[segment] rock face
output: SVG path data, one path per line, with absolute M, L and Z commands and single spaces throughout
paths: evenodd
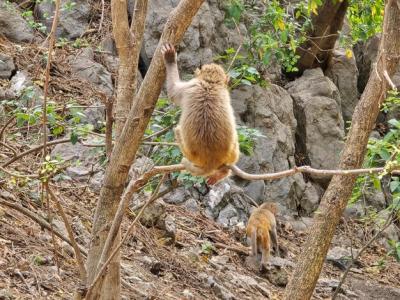
M 329 78 L 325 77 L 320 68 L 305 71 L 303 76 L 292 82 L 287 85 L 288 91 L 292 96 L 294 101 L 295 113 L 298 124 L 296 134 L 296 146 L 298 152 L 305 156 L 305 162 L 315 168 L 322 169 L 333 169 L 337 167 L 340 153 L 344 145 L 344 124 L 341 109 L 341 101 L 339 91 Z M 319 178 L 311 176 L 316 180 L 326 184 L 326 178 Z
M 91 9 L 87 0 L 77 0 L 73 1 L 74 5 L 70 7 L 71 1 L 67 0 L 61 0 L 61 8 L 58 27 L 57 28 L 57 37 L 63 37 L 71 40 L 80 37 L 87 29 L 89 22 Z M 41 23 L 42 23 L 47 27 L 47 31 L 50 32 L 53 20 L 55 6 L 55 2 L 46 0 L 39 3 L 35 7 L 35 14 Z
M 20 12 L 13 3 L 4 0 L 0 0 L 0 35 L 3 35 L 13 42 L 24 42 L 28 43 L 33 41 L 34 37 L 33 31 L 28 25 L 26 21 L 21 17 Z
M 212 62 L 214 56 L 221 53 L 228 47 L 237 47 L 240 43 L 240 37 L 234 29 L 227 28 L 224 23 L 224 11 L 219 7 L 222 1 L 213 0 L 205 1 L 185 34 L 178 51 L 178 59 L 181 70 L 189 70 L 193 72 L 195 68 L 203 64 Z M 144 37 L 144 54 L 147 60 L 151 59 L 159 41 L 160 37 L 168 16 L 172 9 L 178 5 L 179 0 L 163 1 L 165 0 L 150 0 L 148 6 L 148 13 L 146 21 L 146 29 Z M 128 4 L 130 15 L 132 13 L 135 1 L 131 0 Z M 241 25 L 240 25 L 242 33 L 247 30 Z
M 327 75 L 337 87 L 339 91 L 341 98 L 341 107 L 343 118 L 345 122 L 350 121 L 359 97 L 359 94 L 357 89 L 358 71 L 357 65 L 354 56 L 350 58 L 347 57 L 344 49 L 338 49 L 333 51 L 333 56 L 330 63 L 328 68 L 325 73 L 326 77 Z
M 73 72 L 75 74 L 81 79 L 86 80 L 97 86 L 97 88 L 104 92 L 107 96 L 111 96 L 113 93 L 113 86 L 112 82 L 111 73 L 107 71 L 104 66 L 94 61 L 94 54 L 92 48 L 85 48 L 80 55 L 76 56 L 78 57 L 72 56 L 70 57 L 70 61 Z

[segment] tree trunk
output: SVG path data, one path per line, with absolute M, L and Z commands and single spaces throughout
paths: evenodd
M 374 126 L 376 118 L 389 86 L 384 74 L 392 76 L 400 60 L 400 8 L 394 0 L 389 0 L 385 8 L 383 31 L 377 62 L 377 68 L 371 72 L 370 78 L 353 115 L 351 128 L 340 160 L 340 169 L 351 169 L 358 168 L 362 165 L 370 132 Z M 333 236 L 337 225 L 351 195 L 356 176 L 344 176 L 338 175 L 333 177 L 331 182 L 321 201 L 319 209 L 315 214 L 314 222 L 311 228 L 307 239 L 297 260 L 297 264 L 285 291 L 285 300 L 303 300 L 311 298 Z
M 130 110 L 128 118 L 124 126 L 121 134 L 114 147 L 109 164 L 107 167 L 99 199 L 94 218 L 91 243 L 88 255 L 87 267 L 89 284 L 93 281 L 101 253 L 111 224 L 113 219 L 121 197 L 127 177 L 129 169 L 133 161 L 143 135 L 153 111 L 165 79 L 165 69 L 161 53 L 160 47 L 162 43 L 167 42 L 174 44 L 178 44 L 181 40 L 192 19 L 199 9 L 204 0 L 181 0 L 179 4 L 170 15 L 165 26 L 164 30 L 148 71 Z M 105 285 L 104 291 L 99 291 L 98 299 L 118 299 L 120 288 L 120 265 L 119 260 L 114 260 L 109 266 L 106 276 L 106 280 L 109 285 Z
M 115 113 L 115 138 L 118 139 L 121 133 L 131 108 L 132 102 L 136 94 L 138 63 L 145 25 L 145 20 L 147 12 L 148 0 L 139 0 L 135 2 L 135 5 L 130 28 L 128 23 L 127 2 L 124 0 L 112 0 L 111 6 L 113 25 L 113 33 L 119 58 L 118 82 L 117 89 L 117 97 Z
M 304 70 L 319 67 L 325 70 L 338 36 L 338 31 L 340 31 L 343 25 L 344 18 L 349 4 L 348 0 L 341 1 L 325 0 L 323 4 L 318 9 L 318 14 L 312 16 L 312 32 L 310 32 L 309 37 L 305 43 L 298 48 L 296 52 L 300 57 L 297 64 L 299 70 L 299 74 L 303 73 Z

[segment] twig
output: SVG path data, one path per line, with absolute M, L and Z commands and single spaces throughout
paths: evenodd
M 60 264 L 59 262 L 57 245 L 55 237 L 53 224 L 52 219 L 50 204 L 49 197 L 48 193 L 46 191 L 46 195 L 44 192 L 45 188 L 45 182 L 42 182 L 41 188 L 42 200 L 43 202 L 44 200 L 44 193 L 45 195 L 47 207 L 47 218 L 50 222 L 50 228 L 52 243 L 53 245 L 54 257 L 57 268 L 58 275 L 60 275 Z
M 120 243 L 116 246 L 111 254 L 103 264 L 103 259 L 105 259 L 105 255 L 107 250 L 106 247 L 107 246 L 111 249 L 115 236 L 110 235 L 111 229 L 101 255 L 99 266 L 96 268 L 99 269 L 98 273 L 92 283 L 87 292 L 87 298 L 91 298 L 89 296 L 91 292 L 97 283 L 105 272 L 107 267 L 113 258 L 119 251 L 120 248 L 127 239 L 129 237 L 130 233 L 148 205 L 152 203 L 156 199 L 158 198 L 158 192 L 167 174 L 164 174 L 157 186 L 151 197 L 147 201 L 130 225 L 125 235 L 122 239 Z M 107 242 L 111 237 L 112 240 L 109 246 Z M 117 219 L 114 217 L 114 221 Z M 114 224 L 115 222 L 113 222 L 113 226 Z
M 112 139 L 113 117 L 113 102 L 112 98 L 108 98 L 106 101 L 106 131 L 105 129 L 106 134 L 105 138 L 106 154 L 109 159 L 112 151 L 113 144 Z
M 298 173 L 304 173 L 316 175 L 321 176 L 346 175 L 350 176 L 353 175 L 369 174 L 376 173 L 385 172 L 385 167 L 373 168 L 360 169 L 342 170 L 338 169 L 334 170 L 316 169 L 309 166 L 294 167 L 293 169 L 272 173 L 258 174 L 251 174 L 247 173 L 240 169 L 235 165 L 229 167 L 235 174 L 243 179 L 250 180 L 271 180 L 278 179 L 294 175 Z M 395 174 L 400 174 L 400 170 L 393 170 L 388 173 Z
M 361 255 L 378 237 L 392 222 L 393 220 L 393 215 L 389 216 L 382 228 L 366 243 L 354 257 L 350 260 L 342 277 L 338 285 L 335 289 L 335 291 L 332 297 L 332 300 L 336 299 L 336 298 L 340 291 L 341 287 L 343 284 L 350 270 L 354 263 Z
M 51 29 L 48 48 L 48 52 L 46 68 L 45 74 L 44 89 L 42 118 L 43 136 L 43 159 L 47 154 L 47 100 L 48 92 L 50 77 L 50 70 L 52 61 L 53 51 L 54 46 L 58 21 L 59 17 L 60 5 L 60 0 L 55 0 L 55 9 L 54 16 Z
M 104 18 L 105 3 L 104 0 L 101 0 L 101 15 L 100 20 L 99 27 L 98 31 L 101 32 L 102 28 L 102 26 Z
M 41 217 L 38 215 L 20 205 L 0 198 L 0 205 L 6 206 L 13 209 L 17 210 L 37 223 L 42 227 L 47 229 L 48 230 L 52 229 L 51 228 L 50 224 Z M 70 240 L 57 230 L 54 230 L 54 234 L 62 240 L 66 242 L 72 246 L 72 244 Z M 86 256 L 87 256 L 87 252 L 83 247 L 79 246 L 80 251 Z
M 227 73 L 228 73 L 233 65 L 234 61 L 235 63 L 236 58 L 240 51 L 243 44 L 243 41 L 244 39 L 238 26 L 234 19 L 232 19 L 235 25 L 236 29 L 238 32 L 240 39 L 240 43 L 227 69 Z
M 10 125 L 12 121 L 17 117 L 15 115 L 13 116 L 7 120 L 7 122 L 5 123 L 0 131 L 0 142 L 2 139 L 2 135 L 3 137 L 4 132 L 8 126 L 9 125 Z
M 391 79 L 387 72 L 387 70 L 385 70 L 384 69 L 383 74 L 386 80 L 390 86 L 392 90 L 397 91 L 397 87 L 396 86 Z
M 55 203 L 59 213 L 62 218 L 66 228 L 68 235 L 73 247 L 80 274 L 81 280 L 83 283 L 86 282 L 87 273 L 84 265 L 84 261 L 77 243 L 74 237 L 74 234 L 72 228 L 63 208 L 59 200 L 46 182 L 45 187 L 46 189 L 54 203 Z
M 173 126 L 174 125 L 171 125 L 161 130 L 150 135 L 143 138 L 143 141 L 151 140 L 152 138 L 157 137 L 169 131 Z
M 4 172 L 5 173 L 10 176 L 17 178 L 39 178 L 39 175 L 27 174 L 27 175 L 16 173 L 9 171 L 6 169 L 0 166 L 0 171 Z
M 12 163 L 29 154 L 37 152 L 41 150 L 44 146 L 43 144 L 38 146 L 37 146 L 26 151 L 14 157 L 8 161 L 3 164 L 2 167 L 6 167 Z M 65 138 L 63 139 L 55 140 L 47 143 L 47 146 L 70 142 L 70 138 Z
M 0 138 L 0 145 L 1 145 L 6 148 L 10 150 L 12 153 L 13 151 L 13 155 L 15 156 L 19 154 L 17 152 L 12 146 L 5 144 L 7 143 L 2 142 Z
M 167 146 L 177 146 L 180 144 L 173 142 L 148 142 L 144 141 L 140 144 L 147 145 L 152 145 L 156 146 L 154 145 Z

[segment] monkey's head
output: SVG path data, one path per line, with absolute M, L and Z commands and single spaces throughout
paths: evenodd
M 197 68 L 195 72 L 195 77 L 201 80 L 203 80 L 211 84 L 227 86 L 229 81 L 229 77 L 225 72 L 222 67 L 216 64 L 212 63 L 213 64 L 208 64 L 204 65 L 200 68 Z
M 276 215 L 278 211 L 278 207 L 277 207 L 276 203 L 270 202 L 265 202 L 267 203 L 263 203 L 260 207 L 260 209 L 266 209 L 273 213 L 275 215 Z

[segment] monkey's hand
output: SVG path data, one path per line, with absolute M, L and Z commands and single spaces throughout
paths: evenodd
M 177 56 L 176 51 L 173 45 L 169 43 L 166 43 L 162 46 L 161 51 L 163 55 L 165 64 L 167 64 L 176 63 L 177 59 Z

